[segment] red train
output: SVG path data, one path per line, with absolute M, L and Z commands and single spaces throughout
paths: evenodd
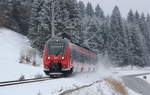
M 43 59 L 44 67 L 44 71 L 47 75 L 64 74 L 64 75 L 71 74 L 73 72 L 83 72 L 92 71 L 96 69 L 96 65 L 97 55 L 93 52 L 87 49 L 81 47 L 72 43 L 66 39 L 56 38 L 50 38 L 46 43 L 44 50 Z

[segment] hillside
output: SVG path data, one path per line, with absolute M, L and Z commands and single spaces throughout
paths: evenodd
M 43 68 L 28 66 L 29 65 L 20 64 L 19 61 L 20 54 L 22 49 L 25 48 L 30 47 L 28 41 L 28 39 L 26 37 L 19 34 L 10 30 L 2 28 L 1 30 L 0 28 L 0 74 L 1 76 L 0 81 L 13 80 L 19 79 L 20 76 L 23 75 L 27 78 L 33 77 L 37 74 L 43 74 L 42 69 Z

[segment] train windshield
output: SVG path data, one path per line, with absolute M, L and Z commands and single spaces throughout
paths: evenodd
M 49 53 L 52 54 L 56 56 L 60 54 L 63 54 L 64 50 L 64 44 L 62 43 L 50 43 L 49 48 Z

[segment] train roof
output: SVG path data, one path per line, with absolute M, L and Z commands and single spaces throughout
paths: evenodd
M 54 42 L 59 42 L 68 43 L 69 41 L 70 40 L 59 38 L 60 37 L 56 38 L 50 38 L 47 42 L 47 43 Z
M 72 43 L 68 44 L 71 46 L 69 47 L 76 49 L 80 52 L 84 54 L 89 55 L 89 54 L 92 55 L 96 55 L 96 53 L 92 51 L 85 48 L 84 48 Z

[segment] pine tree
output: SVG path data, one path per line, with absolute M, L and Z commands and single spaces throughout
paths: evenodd
M 84 18 L 85 14 L 85 6 L 83 2 L 84 1 L 79 1 L 78 5 L 79 7 L 79 12 L 82 18 Z
M 145 60 L 146 62 L 145 52 L 144 54 L 145 50 L 144 43 L 143 44 L 144 39 L 143 39 L 144 37 L 140 31 L 140 28 L 137 22 L 139 22 L 139 15 L 137 11 L 135 15 L 134 14 L 131 9 L 128 14 L 127 22 L 127 26 L 128 30 L 127 29 L 128 39 L 128 64 L 135 65 L 137 65 L 142 66 L 146 64 Z
M 71 37 L 71 39 L 70 40 L 75 43 L 79 43 L 80 37 L 79 38 L 80 32 L 81 27 L 79 21 L 80 17 L 79 12 L 79 6 L 76 4 L 78 4 L 76 0 L 65 0 L 66 8 L 68 10 L 69 14 L 68 22 L 69 22 L 67 26 L 66 27 L 65 33 Z
M 133 65 L 137 65 L 141 66 L 145 64 L 144 59 L 143 50 L 142 46 L 140 42 L 141 38 L 140 40 L 140 34 L 138 34 L 139 30 L 139 28 L 135 26 L 129 26 L 129 31 L 130 33 L 129 38 L 130 36 L 129 40 L 131 41 L 130 46 L 129 50 L 130 48 L 130 53 L 129 60 L 130 58 L 129 63 L 129 64 Z
M 110 37 L 111 41 L 109 44 L 110 44 L 110 52 L 109 50 L 111 58 L 115 61 L 115 63 L 119 64 L 120 65 L 126 64 L 123 62 L 125 62 L 124 57 L 125 59 L 125 47 L 126 49 L 125 44 L 125 40 L 124 42 L 125 35 L 123 29 L 123 27 L 122 18 L 118 7 L 116 6 L 113 11 L 110 22 L 110 29 L 111 33 Z
M 146 21 L 149 26 L 150 23 L 150 15 L 148 14 L 146 18 Z
M 100 8 L 99 4 L 98 4 L 95 9 L 95 14 L 97 18 L 105 18 L 103 10 Z
M 111 17 L 107 16 L 103 25 L 104 26 L 103 31 L 104 47 L 104 53 L 108 53 L 109 53 L 110 47 L 109 43 L 111 42 L 111 39 L 109 38 L 111 34 L 110 27 L 110 18 Z M 107 55 L 108 55 L 109 54 L 107 54 Z
M 98 47 L 97 44 L 98 39 L 97 41 L 97 35 L 96 34 L 98 31 L 97 25 L 94 20 L 90 20 L 90 22 L 89 22 L 87 27 L 86 25 L 86 29 L 84 35 L 85 37 L 84 46 L 98 53 L 97 48 Z
M 39 33 L 40 25 L 42 21 L 41 22 L 42 15 L 40 14 L 42 9 L 42 6 L 44 2 L 43 0 L 33 0 L 31 14 L 31 25 L 29 31 L 28 37 L 32 40 L 34 40 L 36 38 L 38 31 Z
M 148 13 L 146 20 L 146 22 L 148 30 L 148 34 L 150 34 L 150 17 Z M 149 52 L 149 57 L 150 55 L 150 50 Z M 147 48 L 150 49 L 150 47 Z M 150 61 L 150 56 L 149 59 Z M 150 35 L 149 36 L 150 38 Z
M 127 21 L 130 23 L 133 23 L 135 21 L 135 17 L 132 10 L 130 10 L 127 17 Z
M 28 34 L 29 24 L 30 18 L 29 20 L 30 16 L 31 4 L 30 5 L 31 1 L 31 0 L 26 1 L 22 0 L 13 0 L 12 3 L 13 4 L 12 7 L 12 12 L 11 10 L 12 17 L 18 25 L 19 30 L 17 32 L 21 33 L 22 34 L 27 35 Z
M 88 2 L 86 9 L 86 15 L 90 17 L 92 17 L 94 15 L 94 11 L 92 6 L 91 3 Z
M 143 45 L 144 52 L 145 64 L 148 64 L 150 59 L 149 60 L 150 48 L 150 42 L 149 44 L 150 40 L 150 36 L 147 25 L 145 15 L 144 17 L 144 13 L 142 13 L 141 18 L 139 20 L 139 26 L 141 33 L 143 37 L 141 37 Z
M 146 18 L 146 21 L 149 33 L 150 35 L 150 18 L 149 13 Z
M 18 26 L 19 27 L 15 20 L 13 18 L 13 13 L 12 15 L 13 7 L 13 1 L 9 0 L 1 0 L 0 3 L 0 8 L 1 12 L 0 10 L 0 15 L 1 23 L 0 21 L 1 26 L 11 29 L 15 31 L 18 31 L 19 30 Z
M 135 13 L 135 19 L 136 23 L 139 23 L 140 16 L 137 10 Z
M 83 2 L 81 1 L 80 0 L 78 4 L 79 8 L 79 20 L 80 28 L 80 32 L 78 32 L 80 37 L 79 42 L 80 45 L 83 46 L 85 45 L 83 45 L 84 41 L 84 37 L 85 25 L 85 19 L 86 15 L 85 6 Z
M 103 23 L 103 25 L 102 23 L 99 27 L 99 25 L 97 26 L 98 30 L 96 33 L 96 37 L 97 41 L 96 42 L 97 46 L 97 50 L 98 52 L 97 53 L 101 54 L 105 54 L 105 53 L 107 50 L 107 46 L 108 42 L 107 44 L 108 40 L 108 36 L 107 38 L 109 30 L 108 22 L 107 24 L 106 19 Z
M 48 32 L 47 26 L 48 27 L 45 23 L 42 22 L 44 22 L 43 19 L 42 8 L 45 2 L 43 1 L 45 0 L 34 0 L 32 4 L 31 24 L 29 31 L 28 37 L 29 37 L 31 41 L 31 45 L 35 48 L 36 48 L 41 51 L 42 50 L 45 43 L 48 39 L 47 36 L 49 36 L 47 32 Z
M 86 11 L 87 12 L 85 18 L 83 20 L 84 29 L 83 33 L 84 37 L 83 36 L 84 40 L 83 44 L 86 48 L 87 47 L 91 49 L 97 53 L 101 53 L 101 54 L 105 52 L 105 49 L 104 48 L 106 47 L 105 42 L 107 42 L 103 40 L 106 40 L 106 33 L 107 29 L 105 25 L 106 25 L 105 18 L 103 11 L 98 4 L 97 8 L 94 10 L 96 11 L 95 14 L 92 6 L 92 5 L 89 4 L 91 3 L 87 4 Z M 93 15 L 88 15 L 91 13 Z M 91 12 L 89 11 L 90 9 L 91 11 Z
M 137 19 L 134 15 L 133 11 L 131 9 L 128 14 L 127 22 L 127 26 L 128 30 L 125 32 L 127 32 L 128 40 L 128 45 L 127 49 L 128 47 L 128 53 L 127 51 L 128 55 L 128 64 L 135 65 L 137 65 L 144 64 L 143 51 L 142 45 L 140 39 L 140 31 L 139 27 L 136 23 L 136 19 Z
M 98 30 L 96 33 L 96 37 L 97 41 L 96 43 L 97 45 L 97 49 L 98 53 L 102 53 L 100 54 L 105 53 L 105 46 L 106 42 L 105 44 L 106 40 L 105 42 L 106 38 L 106 32 L 109 32 L 105 29 L 107 29 L 106 19 L 105 18 L 103 10 L 101 9 L 99 5 L 97 5 L 95 9 L 95 20 Z

